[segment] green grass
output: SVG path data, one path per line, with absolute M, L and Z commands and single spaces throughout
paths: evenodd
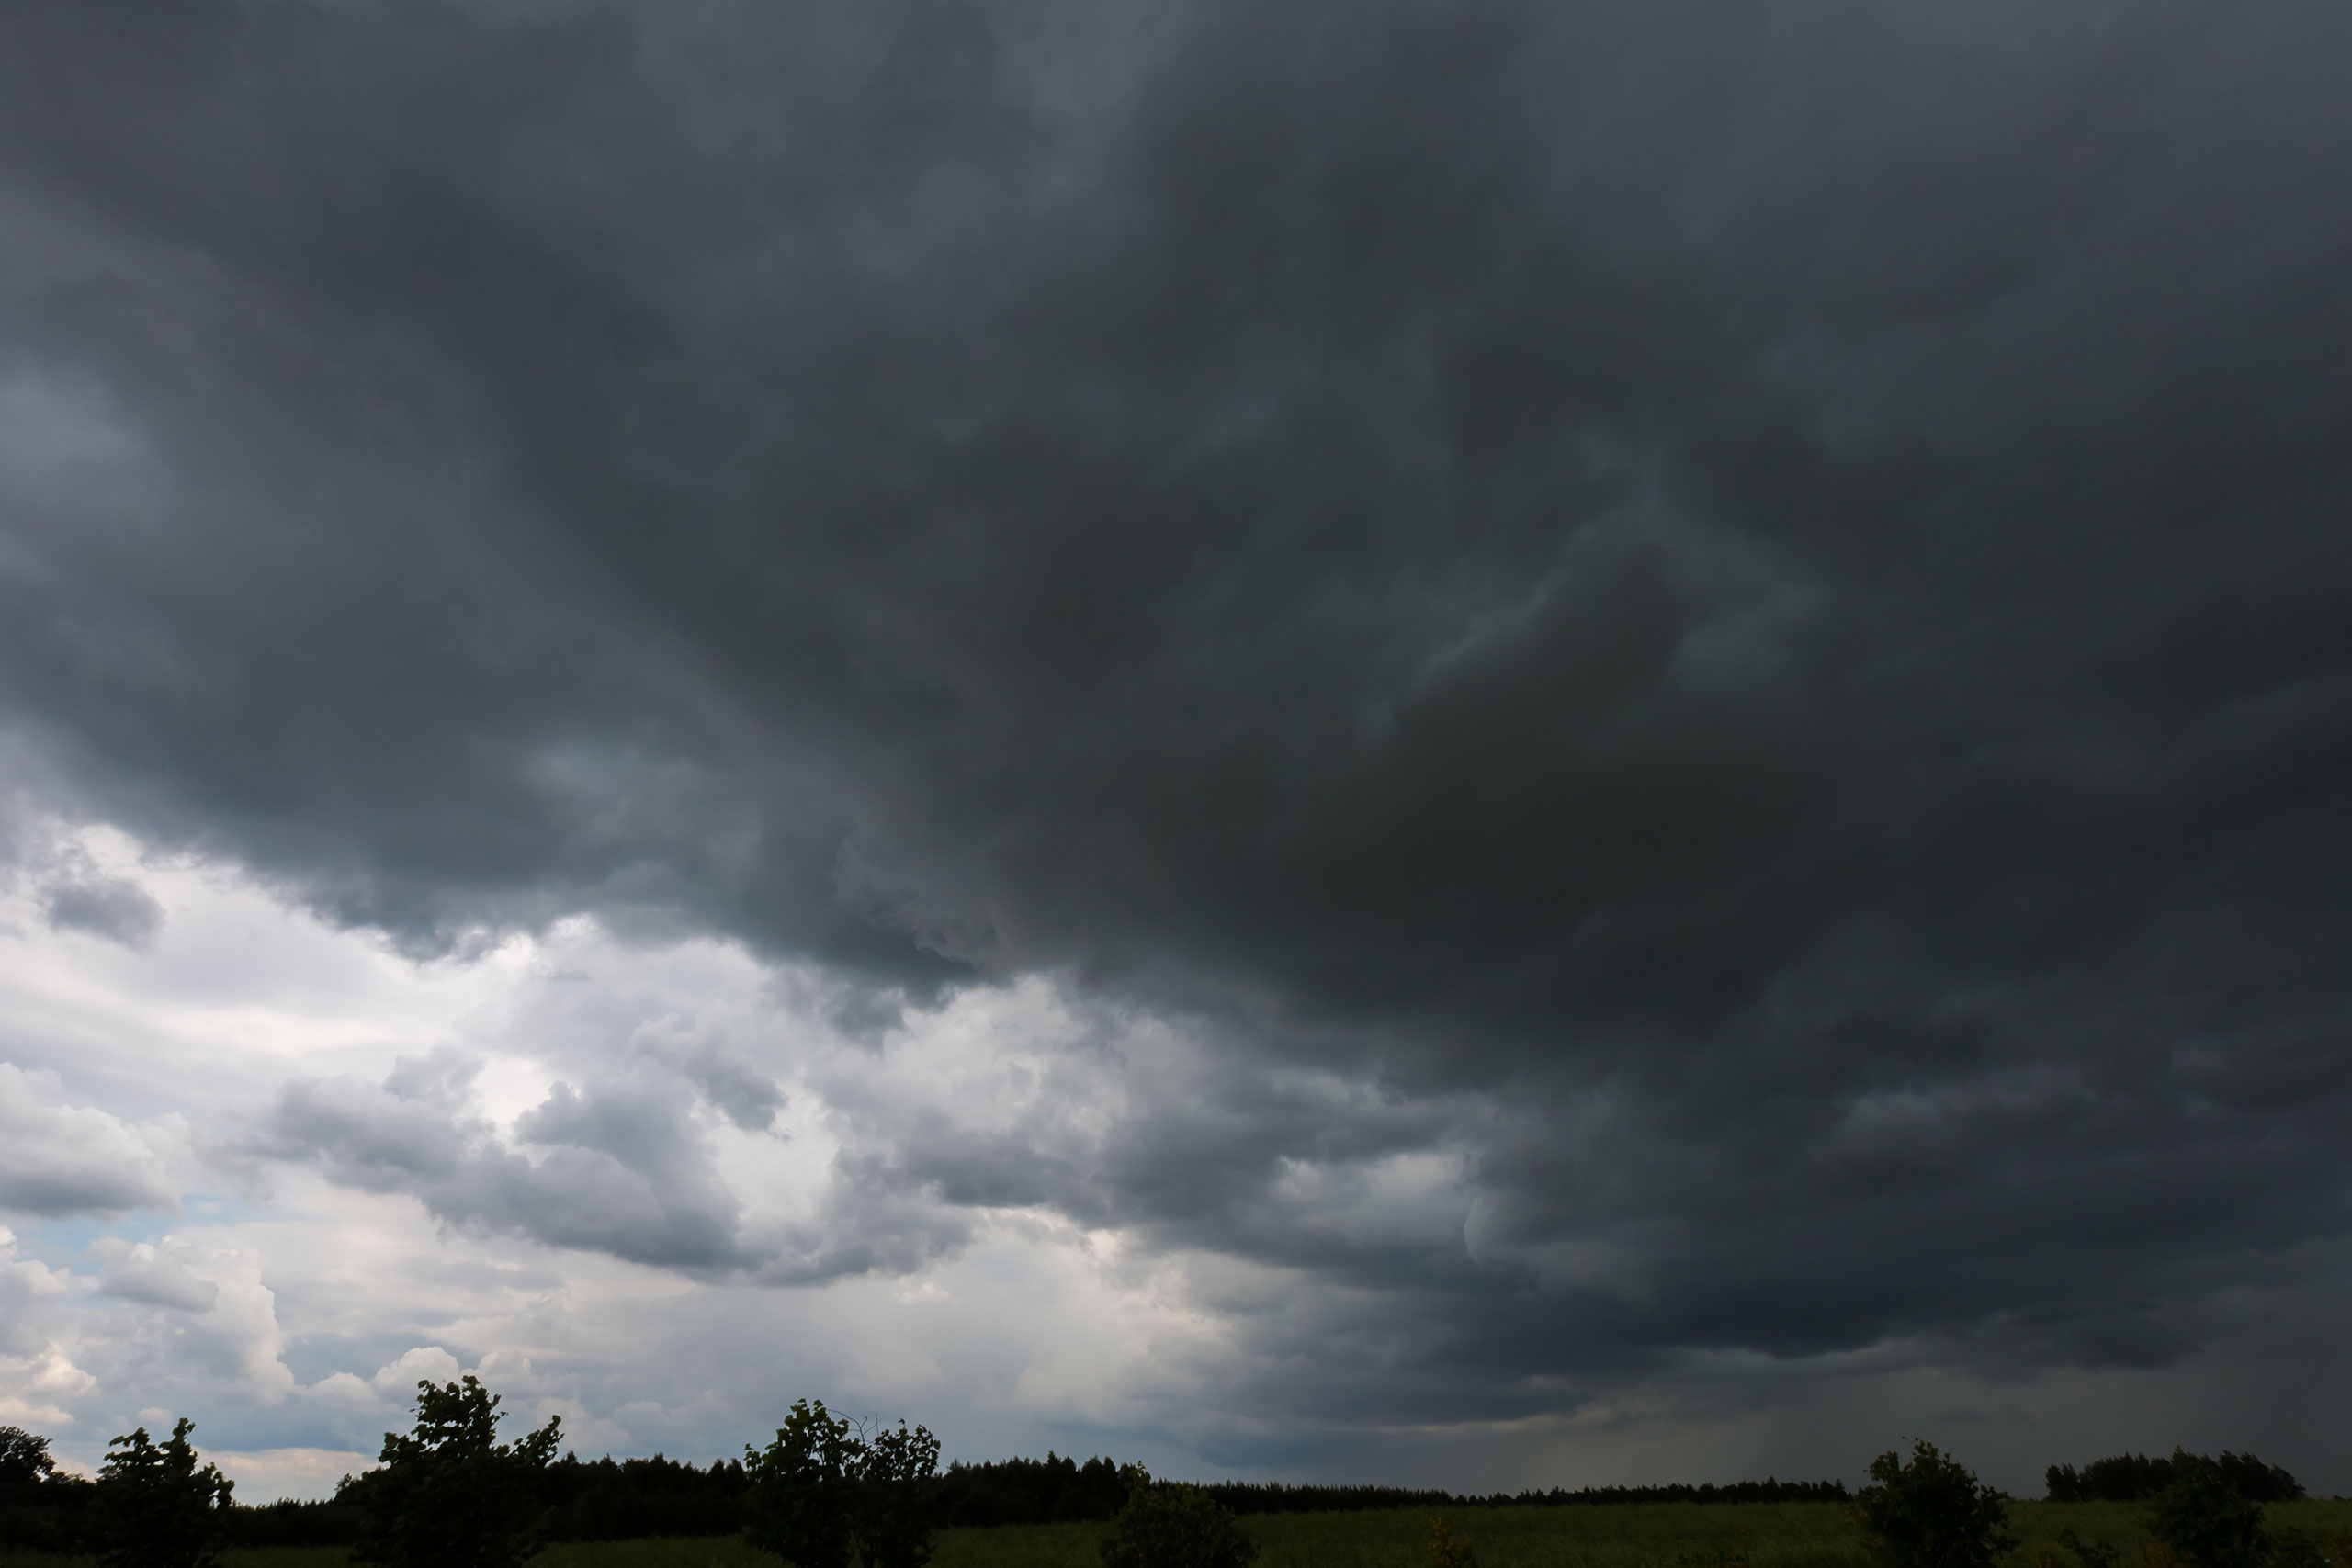
M 1440 1510 L 1455 1535 L 1474 1546 L 1483 1568 L 1865 1568 L 1866 1557 L 1845 1508 L 1826 1504 L 1667 1505 L 1588 1507 Z M 1261 1547 L 1260 1568 L 1425 1568 L 1430 1511 L 1401 1511 L 1257 1517 L 1241 1524 Z M 2143 1509 L 2134 1505 L 2025 1503 L 2011 1506 L 2012 1529 L 2021 1542 L 2013 1568 L 2075 1568 L 2056 1542 L 2066 1529 L 2121 1549 L 2121 1568 L 2166 1568 L 2148 1554 Z M 941 1535 L 934 1568 L 1096 1568 L 1102 1523 L 950 1530 Z M 578 1543 L 550 1548 L 534 1568 L 752 1568 L 775 1564 L 733 1539 Z M 2352 1545 L 2352 1502 L 2311 1501 L 2268 1506 L 2270 1524 Z M 223 1568 L 343 1568 L 345 1554 L 335 1550 L 278 1549 L 223 1553 Z M 87 1560 L 0 1552 L 0 1568 L 80 1568 Z

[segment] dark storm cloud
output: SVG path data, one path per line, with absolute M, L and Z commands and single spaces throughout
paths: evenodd
M 2343 1232 L 2352 753 L 2352 147 L 2340 104 L 2352 19 L 2324 4 L 2069 4 L 1928 14 L 1855 4 L 1104 7 L 167 6 L 136 27 L 78 6 L 15 6 L 6 17 L 0 699 L 92 813 L 243 860 L 331 913 L 431 951 L 582 907 L 650 931 L 718 927 L 867 987 L 876 1029 L 958 983 L 1044 970 L 1212 1043 L 1216 1068 L 1184 1096 L 1128 1102 L 1107 1134 L 911 1138 L 856 1156 L 858 1223 L 800 1247 L 787 1278 L 910 1265 L 952 1242 L 958 1204 L 1045 1203 L 1181 1245 L 1305 1267 L 1311 1289 L 1236 1305 L 1270 1368 L 1235 1396 L 1382 1420 L 1533 1408 L 1696 1352 L 1804 1356 L 1892 1342 L 1986 1365 L 2151 1363 L 2186 1351 L 2179 1304 L 2223 1287 L 2206 1265 Z M 670 1105 L 565 1090 L 529 1119 L 560 1172 L 390 1091 L 296 1085 L 274 1132 L 345 1181 L 417 1193 L 442 1216 L 695 1269 L 761 1268 Z M 1373 1173 L 1414 1152 L 1459 1160 L 1474 1207 L 1448 1239 L 1317 1233 L 1299 1171 Z M 775 1086 L 758 1076 L 702 1086 L 744 1128 L 766 1126 Z M 1319 1071 L 1369 1101 L 1284 1098 Z

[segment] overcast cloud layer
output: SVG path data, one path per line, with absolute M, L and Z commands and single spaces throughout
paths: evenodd
M 723 1452 L 803 1391 L 935 1419 L 960 1453 L 1104 1447 L 1185 1468 L 1514 1484 L 1800 1471 L 1849 1475 L 1903 1432 L 1945 1433 L 1987 1472 L 2023 1485 L 2072 1444 L 2250 1446 L 2332 1491 L 2352 1472 L 2339 1406 L 2352 1100 L 2352 13 L 2326 0 L 1247 5 L 16 3 L 0 11 L 0 834 L 12 867 L 0 976 L 0 1406 L 85 1456 L 145 1407 L 187 1409 L 241 1450 L 369 1451 L 415 1378 L 479 1366 L 614 1448 Z

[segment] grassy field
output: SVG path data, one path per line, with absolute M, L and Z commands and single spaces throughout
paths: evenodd
M 1713 1505 L 1672 1504 L 1592 1508 L 1487 1508 L 1442 1511 L 1455 1534 L 1474 1546 L 1483 1568 L 1861 1568 L 1866 1560 L 1847 1512 L 1836 1504 Z M 1241 1523 L 1261 1546 L 1260 1568 L 1424 1568 L 1429 1511 L 1256 1517 Z M 2119 1546 L 2124 1568 L 2170 1568 L 2160 1550 L 2152 1556 L 2140 1506 L 2027 1503 L 2011 1505 L 2013 1530 L 2020 1539 L 2016 1568 L 2073 1568 L 2073 1560 L 2055 1548 L 2062 1530 Z M 947 1531 L 940 1539 L 935 1568 L 1095 1568 L 1102 1524 Z M 563 1545 L 543 1553 L 534 1568 L 746 1568 L 775 1563 L 730 1540 L 670 1540 Z M 2352 1546 L 2352 1502 L 2315 1501 L 2268 1506 L 2270 1524 Z M 344 1568 L 345 1554 L 331 1549 L 226 1552 L 223 1568 Z M 78 1559 L 0 1553 L 0 1568 L 78 1568 Z

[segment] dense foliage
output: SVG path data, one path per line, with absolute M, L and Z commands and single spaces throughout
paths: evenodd
M 0 1551 L 66 1551 L 78 1548 L 85 1537 L 90 1483 L 58 1472 L 46 1438 L 14 1426 L 0 1426 Z
M 14 1426 L 0 1426 L 0 1487 L 34 1486 L 50 1479 L 55 1472 L 55 1464 L 49 1453 L 49 1439 Z
M 2234 1478 L 2215 1461 L 2176 1449 L 2171 1458 L 2169 1481 L 2149 1503 L 2149 1532 L 2168 1546 L 2180 1568 L 2266 1568 L 2273 1554 L 2273 1543 L 2265 1527 L 2261 1503 L 2245 1495 Z
M 1852 1506 L 1866 1540 L 1885 1568 L 1987 1568 L 2018 1543 L 2007 1533 L 2006 1495 L 1998 1490 L 1978 1483 L 1974 1473 L 1925 1440 L 1914 1440 L 1912 1460 L 1906 1464 L 1894 1450 L 1881 1455 L 1869 1468 L 1874 1484 L 1857 1495 Z
M 2175 1479 L 2175 1460 L 2129 1453 L 2097 1461 L 2078 1471 L 2073 1465 L 2051 1465 L 2046 1472 L 2047 1501 L 2142 1503 L 2165 1490 Z M 2207 1461 L 2241 1496 L 2256 1503 L 2292 1501 L 2305 1496 L 2305 1488 L 2283 1467 L 2267 1464 L 2253 1454 L 2224 1450 L 2215 1459 Z
M 797 1401 L 774 1439 L 764 1450 L 746 1449 L 745 1469 L 752 1480 L 752 1520 L 747 1533 L 751 1544 L 800 1568 L 840 1568 L 847 1562 L 852 1539 L 850 1491 L 850 1422 L 831 1416 L 822 1401 Z
M 852 1477 L 855 1489 L 854 1529 L 865 1568 L 924 1568 L 932 1557 L 939 1520 L 936 1483 L 940 1443 L 924 1427 L 909 1427 L 902 1420 L 895 1427 L 882 1427 L 871 1431 L 853 1456 Z
M 974 1464 L 953 1462 L 941 1479 L 939 1493 L 943 1519 L 952 1527 L 1017 1525 L 1110 1518 L 1124 1504 L 1131 1485 L 1128 1474 L 1108 1458 L 1091 1458 L 1082 1464 L 1050 1451 L 1044 1460 L 1016 1459 Z
M 750 1523 L 750 1476 L 741 1461 L 718 1461 L 704 1468 L 659 1455 L 616 1461 L 609 1456 L 584 1461 L 570 1453 L 540 1476 L 540 1496 L 548 1509 L 542 1531 L 551 1542 L 737 1534 Z
M 518 1568 L 544 1545 L 538 1528 L 543 1514 L 537 1479 L 552 1461 L 560 1432 L 560 1416 L 509 1445 L 497 1442 L 498 1399 L 469 1375 L 447 1385 L 419 1382 L 414 1427 L 408 1435 L 386 1433 L 380 1468 L 345 1484 L 366 1508 L 354 1561 L 390 1568 Z
M 109 1455 L 100 1472 L 95 1494 L 100 1562 L 107 1568 L 202 1568 L 212 1562 L 234 1486 L 213 1464 L 198 1464 L 198 1455 L 189 1438 L 193 1423 L 183 1416 L 165 1443 L 153 1443 L 143 1427 L 109 1441 Z
M 1719 1485 L 1621 1486 L 1459 1495 L 1441 1490 L 1367 1485 L 1332 1485 L 1227 1482 L 1206 1483 L 1201 1490 L 1236 1516 L 1477 1506 L 1596 1506 L 1666 1503 L 1730 1504 L 1735 1503 L 1847 1502 L 1850 1495 L 1840 1482 L 1784 1483 L 1771 1479 Z M 1081 1463 L 1049 1452 L 1046 1459 L 950 1464 L 940 1484 L 944 1522 L 955 1527 L 1021 1525 L 1111 1517 L 1125 1503 L 1132 1468 L 1101 1457 Z
M 865 1427 L 831 1416 L 821 1401 L 797 1403 L 765 1450 L 746 1449 L 750 1544 L 800 1568 L 845 1568 L 854 1556 L 866 1568 L 923 1568 L 930 1559 L 938 1525 L 938 1440 L 922 1427 Z

